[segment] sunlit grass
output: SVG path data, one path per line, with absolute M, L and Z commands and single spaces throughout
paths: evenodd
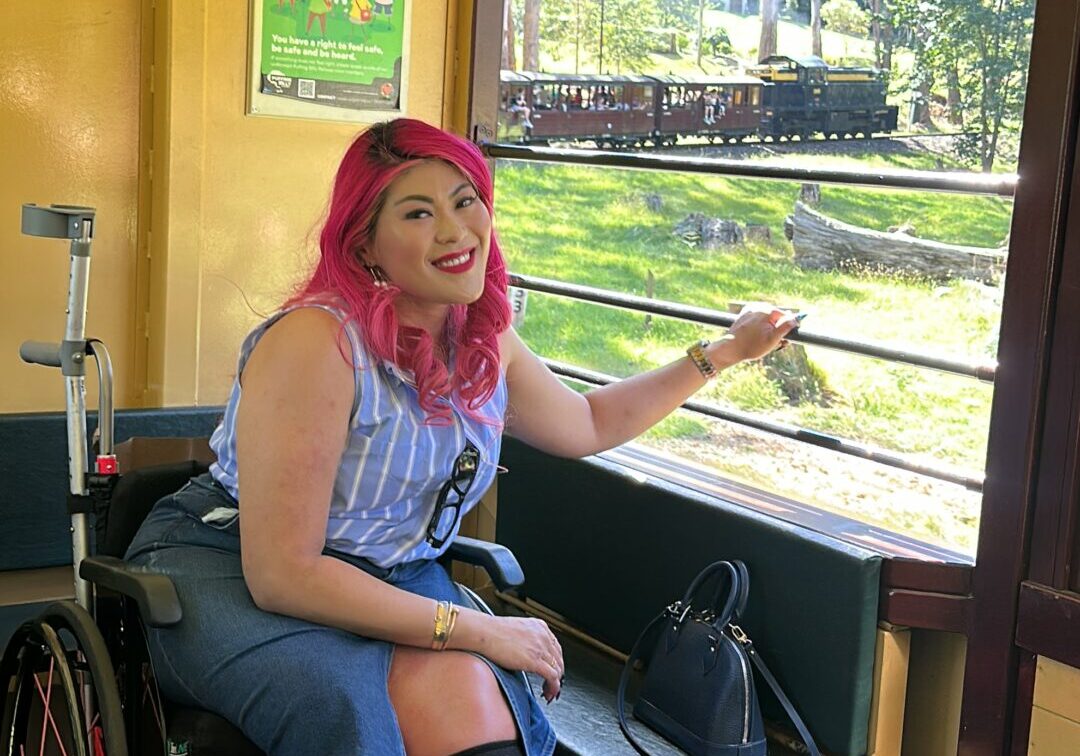
M 791 246 L 783 237 L 783 222 L 798 195 L 798 184 L 689 175 L 501 162 L 498 168 L 497 223 L 502 244 L 514 272 L 644 295 L 651 272 L 655 298 L 723 310 L 740 301 L 763 300 L 808 311 L 807 330 L 963 360 L 987 362 L 996 355 L 1001 289 L 964 281 L 937 284 L 910 277 L 802 270 L 793 263 Z M 991 388 L 968 379 L 813 347 L 807 353 L 824 374 L 833 397 L 828 407 L 808 402 L 794 407 L 758 364 L 737 366 L 698 397 L 915 456 L 935 464 L 953 465 L 978 473 L 983 468 Z M 624 377 L 682 356 L 686 343 L 716 331 L 692 324 L 654 317 L 646 329 L 645 315 L 533 294 L 521 332 L 538 354 Z M 925 193 L 872 191 L 825 186 L 821 211 L 848 222 L 883 230 L 891 225 L 913 223 L 919 236 L 974 246 L 996 246 L 1008 233 L 1011 205 L 1001 199 Z M 714 251 L 699 251 L 672 234 L 676 223 L 691 212 L 769 226 L 773 241 Z M 652 431 L 653 438 L 688 438 L 705 432 L 698 421 L 673 420 Z M 661 196 L 662 210 L 650 212 L 643 199 L 650 193 Z M 904 167 L 927 167 L 906 156 Z

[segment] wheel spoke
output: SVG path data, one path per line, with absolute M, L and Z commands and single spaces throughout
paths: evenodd
M 55 737 L 62 756 L 67 756 L 67 752 L 65 748 L 60 734 L 58 728 L 48 704 L 51 694 L 52 666 L 55 662 L 55 658 L 50 661 L 49 694 L 44 692 L 36 675 L 34 675 L 35 685 L 40 696 L 46 704 L 45 715 L 45 721 L 43 722 L 41 748 L 38 756 L 44 756 L 45 741 L 44 737 L 46 724 L 50 725 L 53 733 Z
M 50 704 L 53 685 L 52 684 L 55 661 L 55 657 L 50 657 L 50 661 L 48 679 L 47 685 L 48 689 L 47 693 L 43 696 L 45 717 L 44 715 L 43 719 L 40 737 L 40 747 L 39 756 L 43 756 L 44 752 L 46 731 L 47 724 L 51 721 L 51 713 Z M 37 675 L 35 673 L 34 678 L 37 689 L 40 697 L 42 693 Z

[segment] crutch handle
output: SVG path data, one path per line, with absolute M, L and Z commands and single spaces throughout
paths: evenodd
M 19 353 L 22 360 L 29 363 L 61 368 L 60 345 L 55 343 L 32 341 L 25 341 L 20 346 Z

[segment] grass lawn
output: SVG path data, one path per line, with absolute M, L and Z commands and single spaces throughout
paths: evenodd
M 943 286 L 916 279 L 801 270 L 793 264 L 790 244 L 783 239 L 782 223 L 799 191 L 796 184 L 556 165 L 532 165 L 501 161 L 497 170 L 497 228 L 512 271 L 644 295 L 649 272 L 655 277 L 655 298 L 725 310 L 731 302 L 760 299 L 809 311 L 808 330 L 982 362 L 995 356 L 1001 289 L 960 281 Z M 702 393 L 713 401 L 946 464 L 977 472 L 983 468 L 991 389 L 974 381 L 812 347 L 808 355 L 823 373 L 832 397 L 828 404 L 792 404 L 759 365 L 738 366 Z M 697 325 L 656 318 L 646 331 L 643 315 L 533 294 L 521 332 L 537 353 L 623 377 L 677 358 L 692 339 L 709 334 Z M 1007 234 L 1012 204 L 993 198 L 823 187 L 823 211 L 846 221 L 879 229 L 905 222 L 914 223 L 920 236 L 977 246 L 994 246 Z M 672 233 L 673 226 L 690 212 L 769 225 L 774 242 L 705 253 L 691 247 Z M 690 438 L 703 432 L 703 422 L 682 417 L 654 430 L 654 438 Z M 662 210 L 650 213 L 642 199 L 651 192 L 663 198 Z

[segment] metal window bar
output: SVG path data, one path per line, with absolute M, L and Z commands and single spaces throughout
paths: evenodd
M 625 309 L 670 317 L 706 325 L 730 327 L 737 316 L 729 313 L 625 294 L 619 292 L 518 274 L 510 273 L 510 285 L 520 288 Z M 927 354 L 889 348 L 879 344 L 845 339 L 819 334 L 801 328 L 789 336 L 790 340 L 866 356 L 969 377 L 988 383 L 995 382 L 996 363 L 967 363 Z
M 722 158 L 700 158 L 665 155 L 649 155 L 593 150 L 552 148 L 485 142 L 479 145 L 487 157 L 536 162 L 567 163 L 605 167 L 709 174 L 722 176 L 871 187 L 1011 197 L 1015 194 L 1018 177 L 1014 174 L 988 174 L 969 172 L 944 172 L 886 169 L 865 170 L 798 167 Z
M 883 449 L 792 425 L 773 421 L 745 413 L 695 401 L 687 401 L 680 406 L 685 409 L 773 434 L 907 471 L 959 485 L 973 491 L 982 492 L 984 477 L 956 470 L 919 463 Z M 600 386 L 618 382 L 618 378 L 542 357 L 542 361 L 555 373 L 585 384 Z

